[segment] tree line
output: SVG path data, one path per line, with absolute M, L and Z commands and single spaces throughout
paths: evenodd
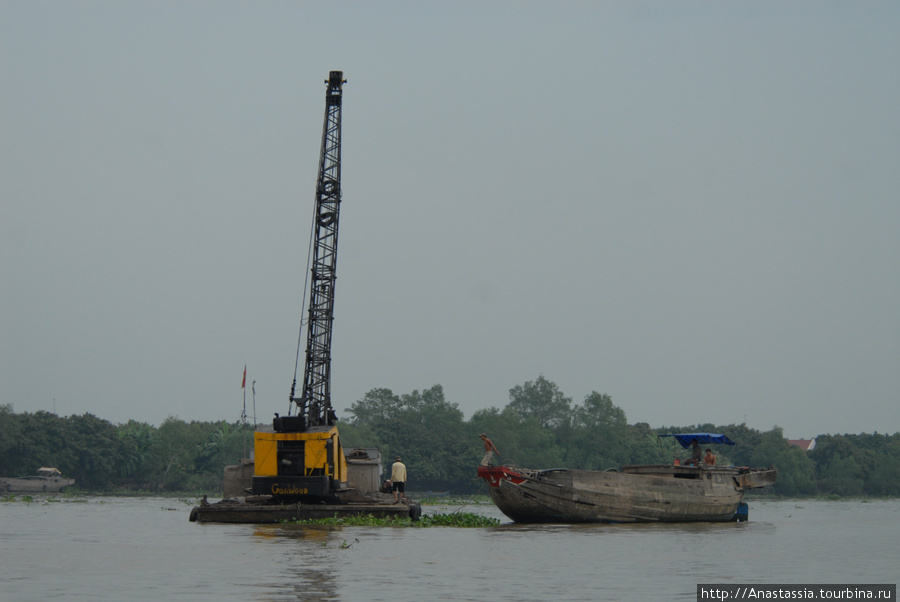
M 131 489 L 149 491 L 213 491 L 222 489 L 224 466 L 237 462 L 252 445 L 252 428 L 237 423 L 184 421 L 169 416 L 159 427 L 132 420 L 125 424 L 114 424 L 90 414 L 63 417 L 44 411 L 32 413 L 15 413 L 10 405 L 0 405 L 0 475 L 10 477 L 32 475 L 42 466 L 58 468 L 65 476 L 75 479 L 77 488 L 92 491 Z
M 440 385 L 399 395 L 386 388 L 373 389 L 345 410 L 348 416 L 338 424 L 345 452 L 355 447 L 379 447 L 385 460 L 399 454 L 409 469 L 410 490 L 472 493 L 482 488 L 474 470 L 484 452 L 478 434 L 486 431 L 499 449 L 501 462 L 524 467 L 598 469 L 619 468 L 627 464 L 670 463 L 689 454 L 668 438 L 658 440 L 658 433 L 720 432 L 738 443 L 734 447 L 715 446 L 719 465 L 774 467 L 780 471 L 773 492 L 781 495 L 900 496 L 900 434 L 820 435 L 811 453 L 788 444 L 780 427 L 764 432 L 741 425 L 706 424 L 652 428 L 646 423 L 628 424 L 624 411 L 613 403 L 609 395 L 592 392 L 576 405 L 552 382 L 541 376 L 511 389 L 506 407 L 478 410 L 468 421 L 455 403 L 448 402 Z M 61 417 L 47 412 L 15 413 L 11 405 L 0 406 L 0 476 L 33 475 L 39 466 L 55 466 L 86 490 L 105 491 L 126 488 L 150 491 L 221 491 L 224 465 L 236 463 L 253 448 L 253 427 L 239 422 L 186 422 L 170 416 L 158 427 L 135 421 L 117 425 L 91 415 Z

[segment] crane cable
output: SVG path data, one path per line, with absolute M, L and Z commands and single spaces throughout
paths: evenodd
M 295 390 L 299 365 L 300 353 L 303 335 L 303 326 L 309 322 L 303 318 L 306 308 L 306 303 L 311 263 L 313 251 L 318 204 L 317 203 L 310 225 L 310 230 L 306 271 L 305 274 L 299 322 L 300 326 L 298 334 L 297 348 L 295 362 L 295 366 L 289 404 L 288 415 L 291 415 L 294 407 Z

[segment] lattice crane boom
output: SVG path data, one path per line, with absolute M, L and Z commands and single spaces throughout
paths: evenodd
M 295 396 L 296 380 L 291 389 L 291 401 L 296 403 L 307 427 L 333 425 L 336 419 L 331 403 L 331 352 L 339 218 L 341 199 L 341 121 L 343 72 L 331 71 L 327 81 L 326 104 L 316 190 L 314 222 L 314 238 L 311 261 L 311 279 L 308 312 L 306 356 L 302 388 L 299 396 Z

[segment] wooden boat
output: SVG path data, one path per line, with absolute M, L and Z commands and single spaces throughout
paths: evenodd
M 631 465 L 619 470 L 598 471 L 564 469 L 534 470 L 500 466 L 480 466 L 477 474 L 488 483 L 490 496 L 499 509 L 513 521 L 534 523 L 553 522 L 723 522 L 747 519 L 746 505 L 742 502 L 745 491 L 774 484 L 777 470 L 740 467 L 701 466 L 673 465 Z M 682 446 L 687 447 L 694 441 L 704 443 L 735 444 L 722 435 L 703 433 L 676 435 Z
M 43 467 L 38 469 L 38 475 L 10 478 L 8 477 L 0 478 L 0 491 L 4 491 L 12 493 L 55 493 L 59 492 L 64 488 L 75 484 L 75 480 L 70 478 L 65 478 L 57 468 Z

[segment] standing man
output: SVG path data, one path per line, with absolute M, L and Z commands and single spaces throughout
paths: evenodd
M 701 462 L 702 452 L 698 441 L 694 440 L 692 444 L 692 451 L 691 458 L 689 463 L 690 465 L 699 466 Z
M 708 466 L 713 466 L 716 464 L 716 460 L 715 456 L 712 452 L 711 448 L 707 448 L 706 453 L 704 459 L 704 463 Z
M 487 466 L 489 465 L 494 453 L 500 453 L 491 441 L 483 431 L 480 436 L 480 437 L 484 443 L 485 454 L 481 462 L 480 466 Z
M 407 479 L 407 475 L 406 466 L 401 462 L 401 458 L 399 455 L 395 457 L 395 461 L 392 467 L 391 471 L 392 491 L 394 496 L 395 504 L 401 502 L 405 491 L 405 483 Z

